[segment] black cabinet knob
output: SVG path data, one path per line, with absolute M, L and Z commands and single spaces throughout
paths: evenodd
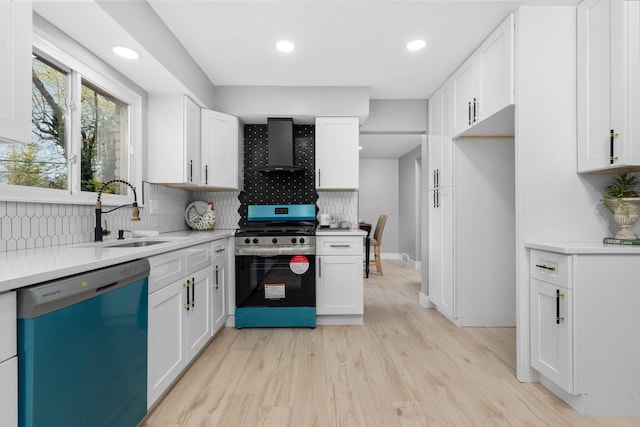
M 248 244 L 252 241 L 248 238 L 247 238 L 244 240 L 245 244 Z
M 273 244 L 276 244 L 278 242 L 277 238 L 273 238 L 272 241 Z

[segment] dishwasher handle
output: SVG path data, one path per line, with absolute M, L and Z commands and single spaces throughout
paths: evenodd
M 149 277 L 150 265 L 147 259 L 136 260 L 99 269 L 23 288 L 17 290 L 17 303 L 18 318 L 34 318 L 72 305 L 105 293 L 113 291 L 137 281 Z

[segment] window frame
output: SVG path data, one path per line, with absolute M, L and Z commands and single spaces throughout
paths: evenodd
M 129 131 L 128 144 L 128 180 L 141 194 L 142 178 L 142 96 L 129 88 L 112 75 L 100 71 L 108 65 L 83 48 L 62 43 L 55 43 L 54 37 L 41 30 L 34 28 L 32 51 L 69 73 L 69 102 L 79 98 L 83 79 L 128 104 L 128 127 Z M 0 200 L 86 205 L 95 204 L 97 199 L 97 193 L 81 191 L 79 175 L 80 169 L 80 151 L 81 147 L 80 124 L 81 107 L 79 106 L 70 108 L 70 127 L 67 156 L 69 185 L 67 189 L 52 189 L 4 184 L 0 184 Z M 133 199 L 132 190 L 127 186 L 127 195 L 103 194 L 101 198 L 103 205 L 116 206 L 131 203 Z M 142 207 L 142 200 L 137 201 Z

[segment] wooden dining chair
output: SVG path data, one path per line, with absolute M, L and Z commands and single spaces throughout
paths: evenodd
M 385 225 L 387 221 L 388 215 L 383 214 L 379 216 L 374 232 L 373 236 L 370 240 L 370 245 L 374 250 L 374 259 L 370 261 L 370 264 L 374 264 L 377 272 L 381 275 L 383 275 L 381 260 L 381 249 L 382 237 Z

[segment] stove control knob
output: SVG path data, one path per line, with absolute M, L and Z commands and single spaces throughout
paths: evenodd
M 276 244 L 278 242 L 277 238 L 273 238 L 272 241 L 273 244 Z
M 253 241 L 254 244 L 258 244 L 259 240 L 256 238 L 254 238 Z
M 248 244 L 252 241 L 248 238 L 247 238 L 244 240 L 245 244 Z
M 305 241 L 304 238 L 300 238 L 299 241 L 302 245 Z
M 297 241 L 297 239 L 296 238 L 292 238 L 291 241 L 294 245 Z

